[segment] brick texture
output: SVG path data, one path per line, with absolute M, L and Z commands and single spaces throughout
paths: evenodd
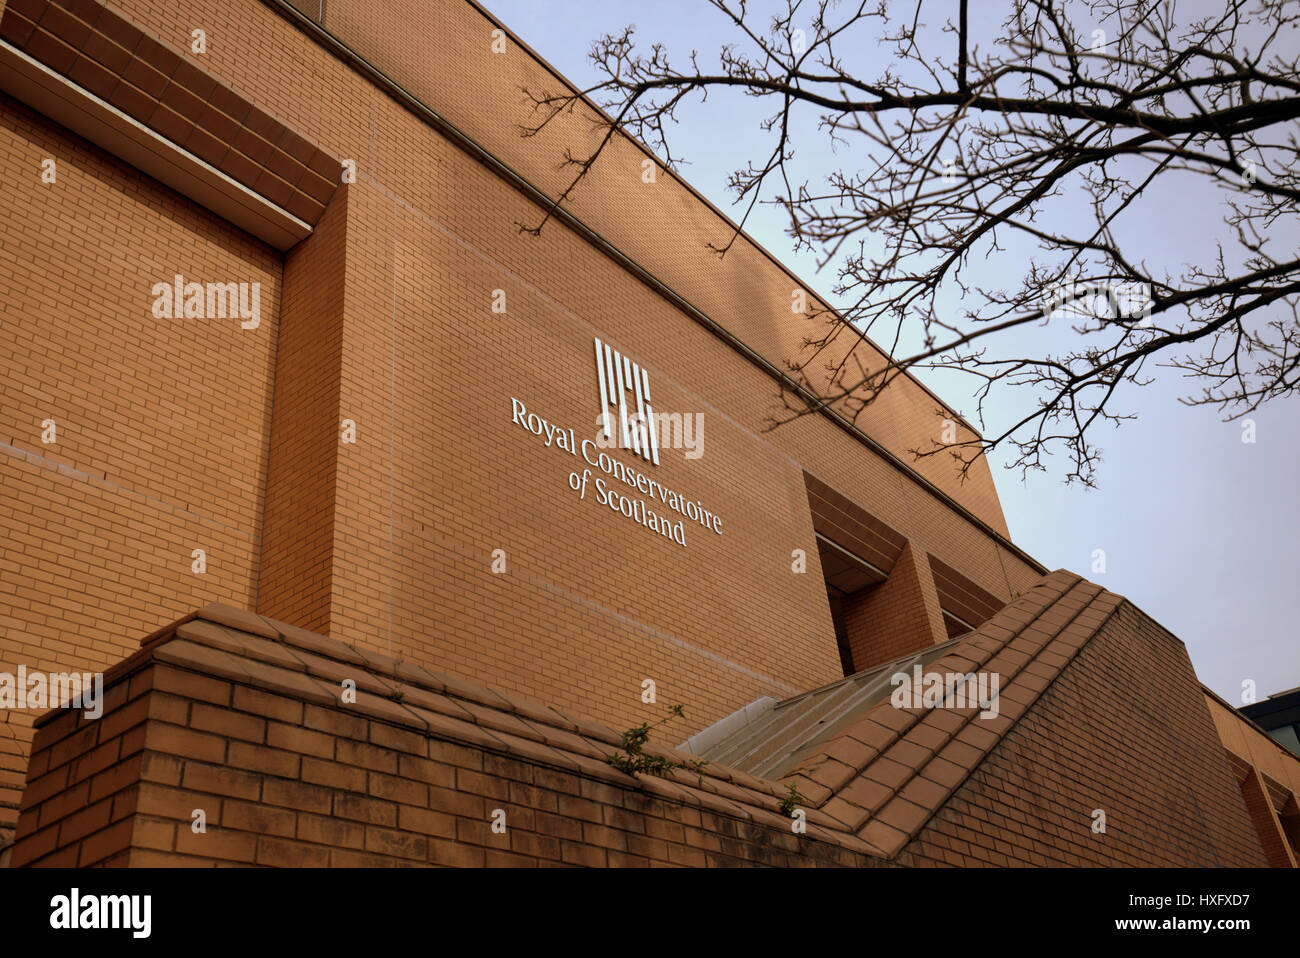
M 270 376 L 279 313 L 280 259 L 269 248 L 0 94 L 0 170 L 14 188 L 0 191 L 0 283 L 4 304 L 0 317 L 0 424 L 0 576 L 0 672 L 101 670 L 134 651 L 129 636 L 146 634 L 194 607 L 216 599 L 251 605 L 255 596 L 264 461 L 271 410 Z M 259 282 L 261 321 L 257 330 L 241 330 L 239 320 L 155 318 L 151 288 L 180 272 L 189 282 Z M 15 747 L 26 754 L 33 712 L 0 709 L 0 832 L 14 823 L 9 778 Z M 44 158 L 56 159 L 56 183 L 43 184 L 39 178 Z M 195 548 L 206 550 L 206 574 L 191 572 Z M 42 442 L 47 419 L 55 423 L 54 443 Z
M 884 582 L 845 597 L 843 605 L 845 628 L 852 656 L 853 668 L 858 671 L 889 662 L 942 641 L 947 637 L 938 596 L 926 554 L 917 552 L 909 542 L 903 549 L 890 577 Z
M 129 641 L 211 600 L 256 609 L 380 654 L 548 702 L 620 729 L 660 715 L 639 700 L 646 677 L 690 716 L 662 730 L 677 741 L 763 695 L 784 698 L 839 677 L 842 670 L 820 570 L 805 470 L 837 493 L 840 510 L 913 564 L 879 600 L 886 612 L 923 607 L 927 616 L 904 643 L 933 634 L 933 584 L 923 572 L 930 555 L 1000 602 L 1031 588 L 1041 571 L 887 458 L 820 416 L 766 430 L 779 401 L 775 380 L 578 232 L 555 220 L 537 237 L 521 231 L 543 208 L 427 119 L 400 103 L 265 3 L 144 0 L 64 5 L 10 2 L 0 23 L 9 41 L 317 226 L 286 258 L 6 97 L 0 97 L 0 168 L 15 187 L 0 194 L 0 328 L 13 347 L 0 358 L 1 476 L 0 670 L 104 669 L 132 651 Z M 560 82 L 521 44 L 491 55 L 489 16 L 460 0 L 381 4 L 327 3 L 325 26 L 545 192 L 557 192 L 556 158 L 587 143 L 587 122 L 566 116 L 541 138 L 519 138 L 521 88 Z M 639 147 L 620 139 L 572 203 L 577 217 L 774 365 L 793 358 L 820 321 L 789 313 L 793 278 L 747 239 L 720 261 L 705 248 L 729 227 L 683 183 L 664 171 L 652 189 L 641 183 Z M 512 398 L 583 439 L 594 435 L 597 400 L 591 348 L 598 335 L 649 370 L 659 411 L 703 417 L 703 456 L 669 447 L 652 476 L 722 516 L 724 535 L 687 523 L 685 550 L 569 489 L 568 474 L 585 466 L 512 423 Z M 259 282 L 262 323 L 155 319 L 149 290 L 179 273 L 194 282 Z M 916 383 L 903 379 L 857 421 L 880 447 L 905 460 L 954 414 Z M 916 462 L 918 474 L 1001 534 L 1006 528 L 986 464 L 962 485 L 943 456 Z M 0 843 L 14 821 L 33 714 L 0 715 Z M 343 159 L 354 160 L 357 181 L 334 191 Z M 43 159 L 58 161 L 57 183 L 40 182 Z M 206 550 L 207 573 L 191 573 L 193 549 Z M 206 30 L 207 53 L 190 51 L 194 28 Z M 795 549 L 812 558 L 804 575 L 791 570 Z M 357 443 L 340 442 L 342 420 L 356 423 Z M 45 420 L 57 422 L 58 442 L 40 441 Z
M 827 420 L 806 420 L 767 434 L 765 403 L 776 401 L 776 383 L 559 222 L 536 238 L 517 230 L 541 209 L 265 5 L 127 1 L 87 25 L 112 24 L 112 42 L 132 46 L 150 68 L 185 87 L 174 103 L 188 123 L 201 98 L 232 122 L 239 108 L 218 90 L 236 91 L 251 107 L 241 122 L 258 132 L 267 116 L 332 156 L 356 160 L 359 181 L 335 195 L 319 231 L 285 262 L 293 296 L 262 307 L 292 325 L 264 324 L 267 358 L 226 367 L 231 351 L 209 342 L 189 372 L 150 372 L 153 383 L 198 374 L 258 398 L 259 424 L 189 429 L 170 449 L 248 441 L 254 461 L 223 457 L 204 472 L 219 494 L 193 497 L 194 509 L 239 492 L 254 506 L 236 527 L 251 536 L 250 583 L 241 595 L 197 595 L 180 608 L 225 597 L 377 649 L 551 700 L 621 726 L 650 717 L 636 694 L 647 676 L 687 706 L 693 724 L 669 730 L 683 736 L 763 694 L 786 697 L 841 674 L 833 626 L 815 561 L 803 577 L 791 574 L 792 550 L 816 554 L 800 462 L 895 530 L 1005 599 L 1037 573 L 1021 560 L 997 561 L 1002 546 Z M 694 528 L 686 552 L 569 493 L 569 464 L 510 421 L 512 396 L 583 437 L 594 433 L 595 393 L 589 350 L 597 334 L 649 368 L 661 411 L 703 415 L 705 454 L 695 461 L 675 449 L 654 475 L 724 516 L 724 537 Z M 610 164 L 600 169 L 601 187 L 659 246 L 599 213 L 584 192 L 574 210 L 711 316 L 779 364 L 816 323 L 789 314 L 790 277 L 751 245 L 719 264 L 703 247 L 721 220 L 671 176 L 656 193 L 631 184 Z M 401 3 L 383 18 L 356 4 L 331 5 L 325 25 L 432 102 L 545 190 L 556 186 L 549 157 L 559 141 L 518 138 L 514 105 L 486 129 L 478 110 L 465 114 L 457 77 L 478 76 L 484 86 L 481 107 L 517 100 L 517 85 L 547 75 L 526 50 L 516 47 L 484 73 L 477 44 L 438 64 L 439 83 L 407 72 L 409 48 L 431 63 L 445 40 L 435 23 L 486 37 L 492 25 L 476 7 L 445 1 L 434 18 Z M 863 424 L 882 445 L 898 452 L 935 426 L 937 402 L 924 394 L 878 406 Z M 1002 522 L 990 480 L 962 486 L 925 474 L 999 530 Z M 94 209 L 105 230 L 120 222 L 112 207 L 57 193 L 71 210 Z M 201 60 L 186 51 L 196 23 L 209 35 Z M 59 598 L 41 590 L 30 618 L 48 617 Z M 341 419 L 357 423 L 357 445 L 336 442 Z M 59 381 L 38 373 L 35 388 L 60 396 Z M 138 282 L 110 262 L 106 284 Z M 266 400 L 284 396 L 268 435 Z M 507 556 L 508 574 L 490 572 L 497 549 Z M 27 244 L 13 243 L 14 270 L 25 264 Z M 101 585 L 90 574 L 72 582 L 79 593 Z M 131 525 L 157 542 L 157 520 Z M 490 312 L 498 288 L 507 296 L 507 313 Z M 174 499 L 177 483 L 158 483 L 158 499 Z M 686 200 L 690 211 L 669 223 L 663 216 Z M 201 419 L 190 400 L 172 414 Z M 158 278 L 179 271 L 172 255 Z M 33 411 L 13 419 L 30 431 Z
M 779 806 L 785 787 L 718 764 L 656 776 L 624 774 L 607 763 L 620 739 L 613 729 L 523 697 L 439 673 L 231 607 L 209 606 L 150 637 L 141 650 L 109 670 L 103 718 L 55 709 L 38 721 L 12 854 L 12 865 L 519 866 L 909 866 L 964 865 L 1257 866 L 1290 864 L 1287 836 L 1271 815 L 1269 835 L 1251 826 L 1256 804 L 1274 801 L 1254 765 L 1255 796 L 1242 794 L 1180 644 L 1135 607 L 1075 577 L 1055 572 L 934 663 L 936 669 L 987 669 L 1005 676 L 999 717 L 976 717 L 975 709 L 875 706 L 829 739 L 788 778 L 799 785 L 804 830 Z M 680 763 L 685 756 L 652 740 L 646 751 Z M 355 682 L 355 697 L 340 696 L 342 678 Z M 1105 831 L 1094 831 L 1095 809 L 1105 811 Z
M 1129 602 L 1061 570 L 1044 578 L 975 631 L 951 643 L 924 670 L 941 676 L 984 676 L 983 698 L 896 701 L 894 691 L 858 713 L 841 716 L 785 776 L 815 807 L 901 865 L 1256 866 L 1266 863 L 1264 848 L 1287 839 L 1272 816 L 1271 832 L 1255 827 L 1182 644 Z
M 343 430 L 339 403 L 345 295 L 346 243 L 346 202 L 334 203 L 308 242 L 301 243 L 286 259 L 284 298 L 277 355 L 277 374 L 268 469 L 265 532 L 263 544 L 259 609 L 271 615 L 323 633 L 330 630 L 336 467 Z
M 927 560 L 933 579 L 939 604 L 944 612 L 956 617 L 960 622 L 949 621 L 948 632 L 953 636 L 981 625 L 995 614 L 1006 603 L 982 589 L 968 578 L 932 555 Z
M 210 605 L 147 638 L 142 649 L 107 672 L 104 716 L 89 721 L 76 711 L 52 710 L 38 721 L 11 856 L 13 865 L 519 866 L 962 865 L 1258 866 L 1291 864 L 1288 833 L 1267 810 L 1280 802 L 1291 823 L 1293 803 L 1249 765 L 1245 798 L 1180 643 L 1133 606 L 1077 577 L 1058 571 L 930 664 L 938 671 L 989 671 L 1002 676 L 998 716 L 953 703 L 896 708 L 886 701 L 844 721 L 781 783 L 715 764 L 658 775 L 626 774 L 608 764 L 621 739 L 615 730 L 572 713 L 231 607 Z M 787 782 L 798 786 L 802 829 L 781 805 Z M 652 740 L 646 751 L 683 765 L 685 756 Z M 1105 811 L 1105 831 L 1093 830 L 1096 809 Z
M 292 629 L 283 644 L 200 619 L 181 627 L 112 670 L 104 718 L 88 722 L 74 712 L 50 713 L 37 730 L 12 865 L 361 867 L 380 866 L 867 866 L 883 864 L 856 838 L 827 831 L 815 813 L 806 834 L 796 834 L 778 808 L 777 787 L 721 770 L 663 778 L 625 775 L 594 756 L 608 755 L 616 733 L 591 725 L 581 734 L 563 731 L 561 714 L 466 684 L 437 693 L 446 681 L 421 670 L 409 686 L 392 674 L 352 669 L 362 688 L 377 682 L 406 693 L 383 698 L 361 694 L 353 706 L 332 695 L 304 700 L 292 677 L 322 671 L 326 658 L 309 658 L 341 647 Z M 297 671 L 280 667 L 300 655 Z
M 906 544 L 905 537 L 811 474 L 804 474 L 815 531 L 888 574 L 893 568 Z
M 1277 817 L 1261 774 L 1257 768 L 1251 767 L 1246 772 L 1241 785 L 1242 796 L 1253 824 L 1261 840 L 1269 867 L 1297 867 L 1296 853 L 1286 832 Z
M 1168 867 L 1265 865 L 1258 836 L 1251 825 L 1209 718 L 1183 646 L 1135 608 L 1125 603 L 1026 712 L 899 857 L 906 864 Z M 1093 832 L 1094 810 L 1105 812 L 1105 833 Z

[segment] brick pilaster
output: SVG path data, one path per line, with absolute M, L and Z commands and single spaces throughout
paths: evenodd
M 909 541 L 901 553 L 888 579 L 878 586 L 844 599 L 844 621 L 856 672 L 923 649 L 947 638 L 937 593 L 926 553 Z

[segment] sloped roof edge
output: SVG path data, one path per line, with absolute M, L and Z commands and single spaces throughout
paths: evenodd
M 981 718 L 981 707 L 967 696 L 960 708 L 949 702 L 898 706 L 892 701 L 881 702 L 819 748 L 782 781 L 795 786 L 809 801 L 844 827 L 892 857 L 917 835 L 1095 635 L 1099 633 L 1127 600 L 1062 569 L 1049 574 L 978 629 L 955 642 L 951 649 L 927 668 L 925 675 L 988 676 L 987 690 L 992 688 L 992 676 L 998 676 L 995 714 Z

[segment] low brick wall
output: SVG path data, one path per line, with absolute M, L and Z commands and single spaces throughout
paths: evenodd
M 606 763 L 618 740 L 614 732 L 449 676 L 440 676 L 246 613 L 219 608 L 173 626 L 106 675 L 105 713 L 96 721 L 72 711 L 50 712 L 37 726 L 12 865 L 210 866 L 563 865 L 883 865 L 860 840 L 829 828 L 830 820 L 812 810 L 806 834 L 795 834 L 779 807 L 778 786 L 719 768 L 664 778 L 626 775 Z M 356 703 L 339 701 L 344 678 L 356 682 Z M 195 812 L 201 810 L 206 828 L 195 831 Z

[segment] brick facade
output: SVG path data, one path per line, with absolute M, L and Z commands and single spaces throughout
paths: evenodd
M 150 630 L 208 600 L 229 601 L 564 704 L 619 725 L 642 714 L 636 691 L 651 676 L 706 724 L 762 694 L 788 695 L 840 675 L 834 632 L 814 557 L 805 577 L 789 573 L 795 548 L 816 556 L 802 470 L 826 476 L 895 536 L 942 555 L 1005 600 L 1038 573 L 977 524 L 932 495 L 931 481 L 996 530 L 1005 531 L 988 474 L 959 486 L 924 461 L 920 480 L 826 420 L 807 420 L 770 434 L 763 427 L 780 388 L 770 376 L 561 221 L 534 238 L 517 230 L 542 208 L 412 109 L 405 108 L 270 7 L 253 1 L 230 5 L 121 2 L 74 34 L 93 60 L 98 24 L 151 63 L 115 65 L 124 74 L 166 61 L 177 83 L 201 83 L 209 102 L 230 105 L 218 88 L 243 98 L 293 156 L 354 158 L 359 181 L 335 193 L 314 234 L 285 258 L 11 98 L 3 99 L 5 181 L 30 185 L 6 192 L 0 266 L 6 301 L 5 423 L 6 559 L 22 587 L 1 596 L 0 668 L 102 669 L 125 653 L 119 635 Z M 723 537 L 694 533 L 685 552 L 569 496 L 569 467 L 510 421 L 512 395 L 539 413 L 590 436 L 596 407 L 590 343 L 599 334 L 650 370 L 661 411 L 704 416 L 704 456 L 666 458 L 655 476 L 724 516 Z M 602 188 L 619 197 L 632 232 L 581 197 L 574 210 L 684 299 L 775 364 L 813 327 L 789 312 L 791 277 L 748 242 L 720 264 L 703 247 L 724 221 L 666 173 L 655 191 L 617 182 L 614 162 L 601 168 Z M 262 324 L 154 319 L 149 289 L 179 273 L 188 280 L 260 283 Z M 330 27 L 383 67 L 401 68 L 407 43 L 444 44 L 442 27 L 410 29 L 405 8 L 381 28 L 360 6 L 337 4 Z M 509 111 L 490 129 L 444 82 L 438 108 L 545 190 L 554 141 L 520 141 Z M 938 403 L 919 392 L 900 427 L 884 407 L 865 426 L 882 448 L 902 456 Z M 548 75 L 524 47 L 483 75 L 483 105 L 514 100 L 516 86 Z M 70 29 L 60 7 L 28 3 L 10 12 L 53 31 Z M 448 18 L 475 36 L 491 26 L 475 6 L 443 3 Z M 5 715 L 6 737 L 24 751 L 31 715 Z M 439 65 L 455 76 L 476 68 L 479 50 Z M 357 422 L 357 445 L 336 443 L 342 419 Z M 194 26 L 206 29 L 208 52 L 188 51 Z M 39 182 L 44 157 L 58 161 L 56 183 Z M 0 829 L 13 812 L 13 792 L 0 792 Z M 670 223 L 663 213 L 689 200 L 695 212 Z M 506 551 L 508 575 L 490 573 L 495 549 Z M 193 549 L 205 549 L 207 573 L 190 573 Z M 58 443 L 40 441 L 45 419 L 56 421 Z M 490 311 L 496 289 L 505 291 L 507 313 Z M 412 76 L 417 97 L 435 88 Z
M 9 0 L 0 19 L 0 37 L 78 85 L 309 224 L 318 222 L 340 179 L 340 163 L 229 88 L 174 47 L 158 39 L 106 6 L 93 2 L 61 4 L 44 0 Z
M 844 601 L 845 626 L 855 670 L 861 670 L 890 662 L 908 653 L 942 641 L 946 638 L 939 602 L 925 553 L 916 553 L 908 543 L 903 549 L 889 578 L 878 586 L 847 597 Z
M 564 82 L 516 38 L 493 54 L 491 16 L 464 1 L 326 4 L 324 33 L 280 1 L 119 0 L 113 3 L 0 2 L 0 78 L 43 63 L 69 96 L 122 107 L 131 137 L 212 189 L 171 188 L 32 108 L 19 84 L 0 96 L 0 198 L 0 333 L 13 347 L 2 355 L 0 672 L 114 669 L 112 717 L 82 729 L 69 714 L 48 718 L 33 743 L 33 710 L 0 712 L 0 850 L 18 827 L 17 863 L 140 863 L 186 859 L 329 864 L 384 858 L 628 862 L 866 863 L 895 855 L 826 820 L 820 845 L 793 849 L 774 820 L 748 835 L 703 814 L 759 819 L 691 793 L 649 808 L 600 761 L 609 733 L 661 715 L 640 697 L 645 678 L 687 713 L 661 730 L 677 742 L 767 695 L 781 700 L 840 678 L 843 671 L 818 553 L 818 534 L 877 564 L 887 580 L 844 604 L 856 669 L 946 641 L 945 611 L 974 626 L 1037 587 L 1044 569 L 1011 544 L 986 462 L 960 483 L 947 456 L 913 460 L 957 416 L 914 380 L 900 379 L 851 426 L 827 414 L 767 429 L 780 404 L 779 371 L 823 321 L 790 310 L 799 281 L 745 236 L 722 261 L 707 250 L 733 227 L 667 170 L 644 184 L 641 147 L 618 137 L 584 186 L 538 236 L 528 232 L 564 183 L 555 158 L 588 145 L 589 123 L 577 113 L 526 139 L 520 90 Z M 462 740 L 425 722 L 418 743 L 388 709 L 330 725 L 318 680 L 262 689 L 216 667 L 211 649 L 169 663 L 191 640 L 174 636 L 119 665 L 145 635 L 216 601 L 280 621 L 262 638 L 281 648 L 294 628 L 308 629 L 353 665 L 377 661 L 473 679 L 509 702 L 535 701 L 600 725 L 562 786 L 519 741 Z M 721 517 L 721 533 L 684 520 L 685 548 L 575 491 L 571 473 L 646 499 L 524 428 L 516 404 L 583 441 L 594 437 L 599 408 L 592 345 L 598 337 L 647 370 L 657 410 L 703 423 L 702 456 L 666 443 L 657 467 L 622 449 L 610 455 Z M 258 284 L 261 320 L 157 316 L 151 290 L 177 276 L 193 282 Z M 517 801 L 519 846 L 482 835 L 481 803 L 499 792 Z M 298 245 L 235 228 L 227 199 L 302 228 Z M 195 844 L 178 812 L 191 795 L 207 795 L 222 843 Z M 740 807 L 771 811 L 774 785 L 756 781 Z M 401 775 L 403 758 L 424 769 L 435 779 Z M 725 795 L 726 774 L 694 791 Z M 196 27 L 208 38 L 203 54 L 189 47 Z M 435 793 L 465 808 L 435 808 Z
M 274 251 L 7 98 L 0 98 L 0 159 L 6 183 L 32 182 L 32 188 L 1 190 L 0 280 L 5 304 L 0 314 L 0 411 L 6 429 L 0 466 L 4 591 L 0 598 L 0 671 L 103 669 L 132 651 L 124 635 L 150 632 L 188 608 L 218 599 L 245 605 L 255 604 L 263 474 L 269 427 L 281 264 Z M 176 322 L 152 317 L 150 287 L 179 273 L 190 279 L 260 282 L 262 327 L 246 332 L 233 323 Z M 33 713 L 0 708 L 0 739 L 26 750 Z M 0 778 L 0 845 L 16 811 L 16 793 Z M 40 185 L 41 161 L 56 158 L 56 183 Z M 191 574 L 195 548 L 208 554 L 206 575 Z M 53 420 L 55 443 L 42 443 L 46 420 Z

